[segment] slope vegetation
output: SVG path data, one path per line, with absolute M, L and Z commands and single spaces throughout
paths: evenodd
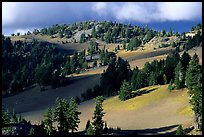
M 123 102 L 118 99 L 118 96 L 108 98 L 104 101 L 103 106 L 105 114 L 104 119 L 108 124 L 108 126 L 114 128 L 119 127 L 123 130 L 141 130 L 142 134 L 146 134 L 146 129 L 154 129 L 154 131 L 149 132 L 148 134 L 154 134 L 155 130 L 158 129 L 158 131 L 160 127 L 166 127 L 175 126 L 167 130 L 161 131 L 161 133 L 166 133 L 171 132 L 176 130 L 177 125 L 182 124 L 185 126 L 189 126 L 193 120 L 193 115 L 189 101 L 186 89 L 176 90 L 169 92 L 166 85 L 161 86 L 157 85 L 158 86 L 153 86 L 140 89 L 139 92 L 143 94 L 130 99 Z M 79 129 L 82 130 L 85 128 L 85 122 L 89 119 L 91 119 L 94 108 L 93 100 L 83 103 L 78 107 L 82 112 L 80 125 Z M 137 91 L 133 91 L 134 94 Z

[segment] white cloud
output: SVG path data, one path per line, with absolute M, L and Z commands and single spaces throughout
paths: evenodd
M 108 16 L 112 16 L 111 15 L 117 19 L 122 20 L 132 21 L 136 21 L 144 23 L 152 22 L 173 21 L 190 21 L 203 18 L 202 17 L 202 3 L 200 2 L 160 2 L 162 3 L 154 2 L 127 2 L 122 4 L 120 3 L 111 3 L 106 5 L 106 8 L 94 8 L 94 12 L 95 10 L 100 16 L 102 11 L 103 12 L 108 12 Z M 100 3 L 96 3 L 92 5 L 95 7 Z M 104 9 L 107 9 L 107 11 L 104 11 Z
M 14 22 L 15 18 L 14 20 L 15 12 L 13 14 L 12 9 L 15 9 L 17 7 L 17 3 L 15 2 L 2 2 L 2 22 L 3 26 L 5 24 L 11 24 L 9 23 Z
M 150 15 L 150 13 L 155 14 L 156 14 L 155 11 L 156 10 L 155 5 L 154 3 L 140 3 L 128 2 L 130 3 L 126 3 L 120 6 L 115 6 L 114 10 L 118 11 L 114 13 L 115 17 L 120 20 L 132 20 L 140 22 L 149 22 L 155 20 L 154 17 L 155 16 Z
M 91 20 L 105 20 L 120 21 L 122 22 L 127 21 L 131 21 L 143 23 L 159 22 L 168 21 L 192 21 L 197 20 L 201 21 L 202 17 L 202 2 L 178 2 L 160 2 L 162 3 L 154 2 L 2 2 L 2 25 L 3 33 L 8 33 L 13 32 L 18 29 L 35 28 L 50 26 L 57 23 L 71 23 L 80 21 Z
M 176 3 L 168 2 L 164 3 L 163 1 L 163 3 L 159 3 L 158 6 L 159 11 L 161 20 L 165 20 L 164 21 L 168 20 L 173 21 L 188 20 L 201 19 L 202 15 L 202 6 L 200 2 L 174 2 Z
M 107 3 L 103 2 L 97 2 L 93 4 L 92 9 L 93 10 L 96 12 L 98 12 L 96 13 L 100 15 L 100 16 L 108 14 L 107 13 L 107 9 L 106 9 L 107 7 Z

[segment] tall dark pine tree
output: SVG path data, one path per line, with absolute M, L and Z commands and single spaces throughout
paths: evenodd
M 194 85 L 198 85 L 200 83 L 201 79 L 199 75 L 201 71 L 201 65 L 199 65 L 199 60 L 196 54 L 195 54 L 192 59 L 189 63 L 189 67 L 187 69 L 186 76 L 185 81 L 186 79 L 186 85 L 189 91 L 190 97 L 192 93 L 191 92 L 193 88 Z
M 85 33 L 82 33 L 80 39 L 80 43 L 84 43 L 86 40 Z
M 67 133 L 69 132 L 69 128 L 68 113 L 68 108 L 69 106 L 67 101 L 66 100 L 59 97 L 56 100 L 56 106 L 54 112 L 54 121 L 57 122 L 58 126 L 58 131 L 62 133 Z
M 187 68 L 191 59 L 191 57 L 185 50 L 181 57 L 181 62 L 184 69 L 185 72 Z
M 190 101 L 193 106 L 193 108 L 192 108 L 194 112 L 195 116 L 194 114 L 195 127 L 196 129 L 200 128 L 201 130 L 202 124 L 202 85 L 201 83 L 198 85 L 194 85 L 193 88 L 192 93 L 193 91 L 193 95 Z
M 92 37 L 95 38 L 96 38 L 96 34 L 95 25 L 92 30 Z
M 150 74 L 149 81 L 149 86 L 156 85 L 157 84 L 157 80 L 158 78 L 156 72 L 152 71 Z
M 54 119 L 53 110 L 50 108 L 48 108 L 44 116 L 45 118 L 45 120 L 43 120 L 44 125 L 46 132 L 48 135 L 52 135 L 54 131 L 53 123 Z
M 185 77 L 184 78 L 184 73 L 183 69 L 182 64 L 183 63 L 179 62 L 176 67 L 175 70 L 175 78 L 174 82 L 175 86 L 175 89 L 179 89 L 184 87 Z
M 104 123 L 103 119 L 102 119 L 105 113 L 103 111 L 102 104 L 104 100 L 105 99 L 101 96 L 97 96 L 99 97 L 96 97 L 96 103 L 93 119 L 93 123 L 92 123 L 94 128 L 95 134 L 98 135 L 102 134 L 103 132 Z
M 132 87 L 134 91 L 136 88 L 138 83 L 137 83 L 136 79 L 139 72 L 140 71 L 138 67 L 136 66 L 133 70 L 131 76 L 131 83 L 133 87 Z
M 68 116 L 69 122 L 69 128 L 70 128 L 72 133 L 75 131 L 73 130 L 77 131 L 78 125 L 80 123 L 79 114 L 81 114 L 81 112 L 77 111 L 77 107 L 76 102 L 73 97 L 70 99 L 69 106 Z
M 197 55 L 195 54 L 189 64 L 189 67 L 187 68 L 186 77 L 186 83 L 188 90 L 188 92 L 191 98 L 190 101 L 193 106 L 193 110 L 195 115 L 194 116 L 195 128 L 197 129 L 201 127 L 202 127 L 202 94 L 202 67 L 203 66 L 199 65 L 199 60 Z

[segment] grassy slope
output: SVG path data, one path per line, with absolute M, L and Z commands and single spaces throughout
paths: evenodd
M 119 96 L 112 97 L 104 101 L 103 105 L 105 111 L 110 110 L 135 110 L 150 104 L 156 101 L 160 101 L 161 100 L 169 97 L 173 97 L 175 101 L 182 103 L 185 103 L 185 105 L 181 107 L 178 111 L 179 114 L 189 114 L 189 115 L 193 112 L 191 111 L 187 111 L 192 107 L 187 103 L 188 101 L 188 97 L 186 89 L 182 90 L 175 90 L 171 92 L 168 91 L 167 86 L 169 85 L 165 85 L 159 86 L 161 85 L 155 85 L 157 86 L 152 86 L 143 88 L 137 91 L 133 91 L 133 93 L 142 91 L 146 90 L 151 92 L 149 94 L 145 94 L 141 96 L 137 96 L 133 98 L 129 99 L 125 101 L 120 101 L 118 97 Z
M 176 90 L 169 92 L 167 88 L 169 85 L 161 85 L 163 86 L 155 85 L 157 86 L 146 87 L 139 90 L 140 91 L 150 91 L 149 93 L 141 95 L 122 102 L 118 98 L 118 96 L 110 97 L 103 102 L 103 106 L 105 114 L 104 119 L 107 123 L 109 127 L 115 127 L 113 128 L 119 127 L 123 130 L 132 130 L 139 129 L 156 128 L 170 126 L 174 125 L 183 124 L 185 127 L 191 125 L 193 119 L 191 107 L 189 103 L 189 99 L 187 94 L 186 89 Z M 80 117 L 81 123 L 80 121 L 79 130 L 83 130 L 85 128 L 86 122 L 88 119 L 92 120 L 93 113 L 95 104 L 94 105 L 94 100 L 89 100 L 79 105 L 79 110 L 83 113 Z M 175 128 L 170 130 L 175 130 Z M 169 130 L 164 132 L 169 132 Z M 137 91 L 132 91 L 135 92 Z

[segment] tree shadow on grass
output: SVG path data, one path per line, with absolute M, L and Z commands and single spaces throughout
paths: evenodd
M 147 94 L 159 88 L 156 87 L 155 88 L 147 90 L 146 89 L 142 90 L 138 90 L 137 92 L 131 94 L 131 98 L 133 98 L 137 96 L 141 96 L 142 95 Z
M 108 134 L 121 135 L 174 135 L 176 134 L 176 130 L 179 125 L 171 125 L 169 126 L 162 127 L 156 128 L 151 128 L 139 130 L 114 130 L 114 129 L 110 131 L 110 129 Z M 172 130 L 173 129 L 175 130 Z

